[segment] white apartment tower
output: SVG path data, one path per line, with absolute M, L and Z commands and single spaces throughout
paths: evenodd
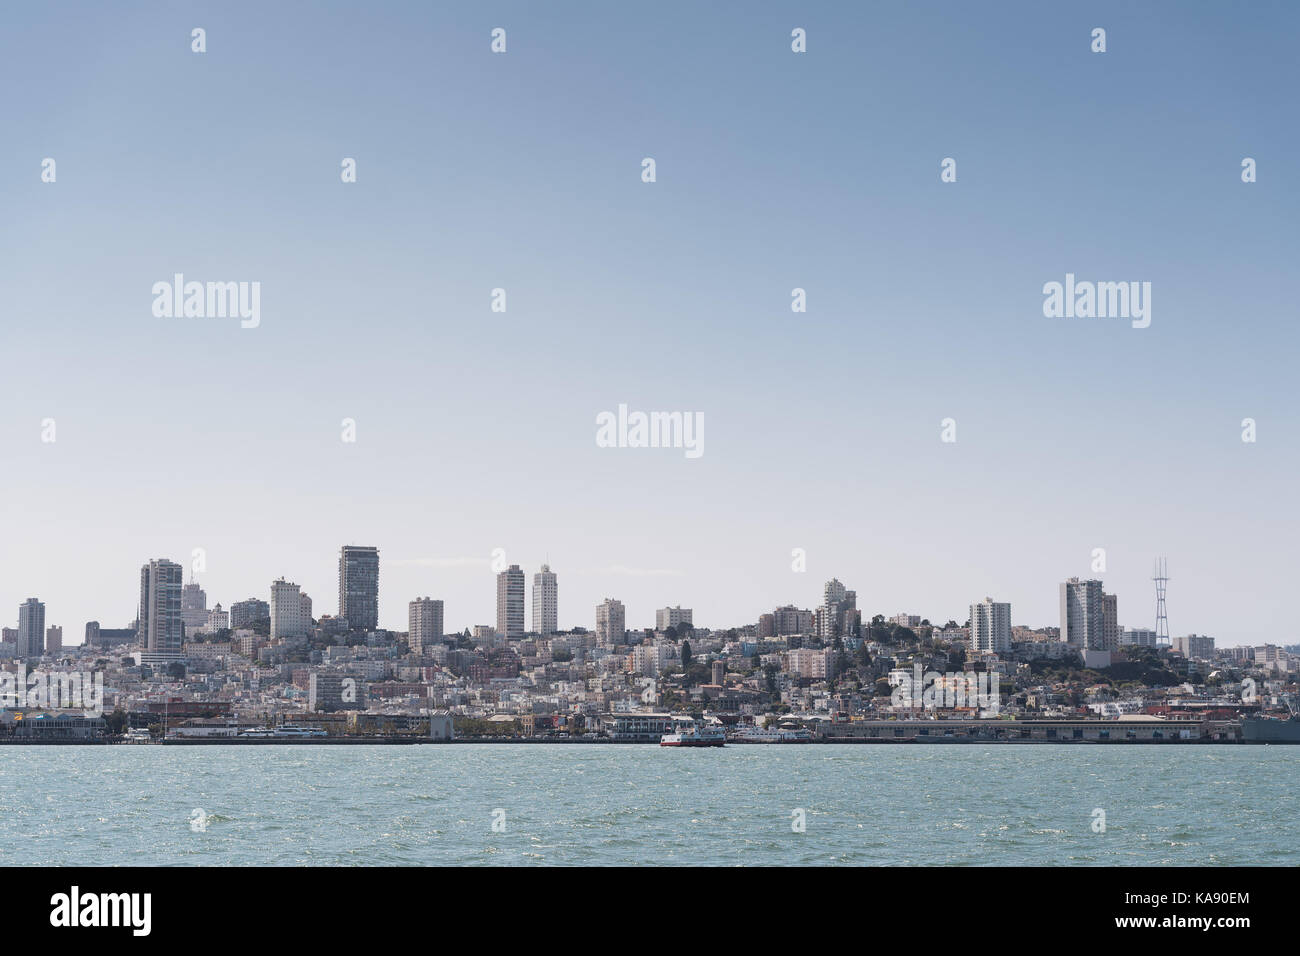
M 1011 650 L 1011 616 L 1009 603 L 995 602 L 987 596 L 984 601 L 970 605 L 970 642 L 972 651 L 999 654 L 1003 654 Z
M 412 653 L 423 654 L 442 641 L 443 634 L 443 620 L 444 608 L 443 601 L 421 596 L 408 604 L 408 642 Z
M 624 644 L 626 640 L 625 613 L 624 606 L 620 600 L 606 598 L 596 609 L 596 630 L 598 643 L 607 646 Z
M 693 626 L 693 609 L 677 607 L 665 607 L 656 611 L 656 629 L 662 631 L 670 627 L 675 627 L 684 623 Z
M 508 569 L 497 573 L 497 633 L 509 639 L 521 638 L 525 632 L 524 619 L 525 581 L 524 574 L 518 565 L 510 565 Z
M 298 585 L 279 578 L 271 584 L 270 613 L 270 636 L 272 640 L 288 638 L 292 639 L 306 637 L 307 623 L 303 618 L 303 596 Z
M 215 633 L 229 628 L 229 613 L 223 609 L 219 602 L 208 612 L 207 627 L 208 631 Z
M 548 564 L 543 564 L 539 572 L 534 575 L 533 585 L 532 626 L 533 631 L 543 636 L 554 634 L 558 631 L 558 592 L 557 577 Z
M 1114 595 L 1105 595 L 1101 581 L 1071 578 L 1060 585 L 1060 640 L 1080 650 L 1113 650 L 1119 646 L 1119 628 L 1117 622 L 1117 603 Z
M 824 585 L 824 603 L 815 613 L 814 618 L 817 634 L 824 639 L 833 639 L 852 635 L 859 618 L 856 602 L 856 592 L 848 589 L 837 579 L 832 579 Z
M 184 630 L 181 602 L 183 583 L 183 569 L 179 564 L 165 559 L 153 559 L 141 569 L 137 631 L 143 661 L 156 663 L 182 659 Z

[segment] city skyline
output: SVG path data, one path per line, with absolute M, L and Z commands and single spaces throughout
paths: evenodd
M 0 78 L 14 91 L 41 77 L 41 97 L 11 97 L 0 164 L 0 280 L 6 293 L 0 384 L 0 609 L 38 594 L 57 624 L 130 620 L 122 583 L 143 556 L 209 554 L 202 584 L 227 606 L 285 574 L 318 600 L 334 591 L 332 557 L 341 539 L 384 543 L 383 627 L 401 629 L 406 599 L 432 592 L 458 622 L 495 547 L 531 573 L 546 560 L 564 573 L 562 618 L 616 594 L 636 623 L 666 602 L 695 607 L 701 621 L 742 621 L 775 602 L 811 607 L 832 575 L 853 584 L 865 609 L 915 608 L 953 619 L 986 594 L 1012 603 L 1024 622 L 1053 622 L 1061 579 L 1091 574 L 1092 550 L 1107 549 L 1106 591 L 1120 595 L 1123 623 L 1147 625 L 1152 556 L 1169 555 L 1172 632 L 1205 631 L 1232 645 L 1285 640 L 1300 457 L 1291 363 L 1300 346 L 1290 289 L 1300 198 L 1292 187 L 1295 8 L 1270 4 L 1267 19 L 1212 5 L 1071 8 L 1012 2 L 994 8 L 879 6 L 833 10 L 670 8 L 650 24 L 633 9 L 581 3 L 552 11 L 508 2 L 490 12 L 392 4 L 357 17 L 351 7 L 119 11 L 88 5 L 15 7 L 0 42 Z M 703 453 L 597 444 L 598 416 L 623 406 L 708 417 Z M 1149 323 L 1044 315 L 1044 286 L 1068 278 L 1149 283 Z M 260 283 L 260 321 L 156 316 L 154 285 L 180 274 L 199 282 Z M 794 548 L 806 551 L 808 580 L 789 571 Z M 509 52 L 492 54 L 489 32 L 508 29 Z M 1089 49 L 1095 26 L 1109 30 L 1105 54 Z M 807 52 L 791 52 L 792 28 L 807 28 Z M 207 52 L 190 51 L 193 27 L 206 29 Z M 57 160 L 57 182 L 41 181 L 43 159 Z M 1257 180 L 1242 182 L 1244 157 L 1258 163 Z
M 166 571 L 167 596 L 150 596 L 148 606 L 170 601 L 177 622 L 187 613 L 186 597 L 205 601 L 204 616 L 215 610 L 230 619 L 230 609 L 251 601 L 264 606 L 272 636 L 301 636 L 310 621 L 326 615 L 344 618 L 342 606 L 349 600 L 363 602 L 366 623 L 350 629 L 410 633 L 417 603 L 433 602 L 422 614 L 436 614 L 438 634 L 459 634 L 492 624 L 476 618 L 458 626 L 443 624 L 448 598 L 414 594 L 409 597 L 389 596 L 388 601 L 401 609 L 388 608 L 381 598 L 385 570 L 379 547 L 346 545 L 338 548 L 338 601 L 332 611 L 322 604 L 315 611 L 308 590 L 280 575 L 263 592 L 224 601 L 208 599 L 208 591 L 192 569 L 184 586 L 185 565 L 166 559 L 149 559 L 142 567 L 136 617 L 118 623 L 103 615 L 80 622 L 60 622 L 73 636 L 84 635 L 85 624 L 119 628 L 139 623 L 146 593 L 152 595 L 159 569 Z M 1071 576 L 1056 583 L 1059 605 L 1056 619 L 1025 622 L 1010 610 L 1015 601 L 994 601 L 989 597 L 964 605 L 966 615 L 927 614 L 924 607 L 912 616 L 938 627 L 951 620 L 978 631 L 971 636 L 978 648 L 989 634 L 987 651 L 1005 646 L 1012 627 L 1033 629 L 1062 628 L 1061 641 L 1083 648 L 1113 650 L 1120 645 L 1123 631 L 1155 632 L 1155 584 L 1152 580 L 1150 624 L 1136 615 L 1118 613 L 1116 593 L 1104 592 L 1105 583 L 1096 572 L 1085 577 Z M 476 600 L 495 610 L 495 631 L 512 640 L 526 633 L 541 635 L 581 628 L 597 632 L 602 626 L 602 607 L 611 600 L 619 606 L 619 619 L 626 631 L 662 630 L 665 619 L 674 623 L 678 615 L 693 624 L 700 609 L 660 600 L 643 618 L 627 615 L 625 601 L 607 596 L 565 622 L 557 598 L 559 572 L 544 560 L 529 586 L 526 572 L 516 563 L 491 574 L 491 593 Z M 773 605 L 771 601 L 746 620 L 707 621 L 699 625 L 716 631 L 753 625 L 760 630 L 774 608 L 808 615 L 808 626 L 793 628 L 830 639 L 851 629 L 846 610 L 863 623 L 878 615 L 889 621 L 907 615 L 886 608 L 856 607 L 857 590 L 847 588 L 836 576 L 820 584 L 821 601 Z M 1174 639 L 1212 636 L 1219 647 L 1253 646 L 1252 642 L 1208 633 L 1208 628 L 1175 629 Z M 43 636 L 47 602 L 37 595 L 19 603 L 19 640 L 23 642 L 23 615 L 39 605 L 39 628 Z M 361 588 L 344 571 L 345 563 L 359 554 L 367 560 Z M 1063 628 L 1067 615 L 1072 622 L 1081 614 L 1080 634 Z M 530 604 L 535 611 L 526 629 L 523 625 L 524 607 Z M 179 649 L 174 634 L 166 639 L 166 650 L 174 653 Z M 544 608 L 549 630 L 537 626 L 537 614 Z M 482 561 L 487 569 L 502 557 L 502 551 Z M 389 615 L 370 624 L 370 611 Z M 393 627 L 383 622 L 399 615 L 402 623 Z M 789 624 L 779 624 L 775 633 L 791 633 Z M 277 602 L 292 597 L 287 612 Z M 475 605 L 475 598 L 452 603 Z M 79 646 L 79 640 L 64 642 L 64 646 Z M 206 553 L 194 559 L 206 563 Z M 807 571 L 793 573 L 807 579 Z

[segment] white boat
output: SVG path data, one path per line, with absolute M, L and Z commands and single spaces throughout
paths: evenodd
M 727 737 L 721 727 L 699 727 L 693 719 L 685 718 L 674 718 L 672 732 L 662 735 L 660 741 L 660 746 L 667 747 L 723 747 Z
M 744 727 L 734 732 L 730 738 L 733 742 L 744 743 L 794 743 L 812 741 L 812 733 L 805 729 L 789 729 Z
M 240 732 L 237 736 L 241 738 L 317 738 L 326 737 L 327 733 L 322 729 L 314 727 L 300 727 L 282 726 L 272 729 L 256 729 Z
M 276 729 L 273 734 L 274 737 L 313 738 L 326 737 L 327 733 L 322 729 L 315 727 L 294 727 L 284 726 Z

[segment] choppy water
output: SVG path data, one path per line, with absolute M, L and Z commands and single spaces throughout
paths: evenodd
M 548 745 L 460 745 L 385 747 L 0 747 L 0 865 L 674 864 L 765 865 L 833 864 L 1080 865 L 1109 864 L 1300 865 L 1300 821 L 1297 817 L 1300 747 L 1188 746 L 733 746 L 720 750 L 667 750 L 652 746 Z M 803 809 L 806 832 L 792 832 L 795 810 Z M 505 832 L 492 830 L 495 810 L 504 810 Z M 1094 832 L 1096 809 L 1105 810 L 1105 832 Z M 191 825 L 195 809 L 206 815 L 206 830 Z

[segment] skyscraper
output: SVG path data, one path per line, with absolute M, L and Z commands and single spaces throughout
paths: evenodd
M 137 633 L 143 660 L 157 662 L 181 658 L 184 629 L 181 611 L 181 595 L 183 584 L 183 569 L 179 564 L 165 559 L 155 559 L 141 567 L 140 594 Z
M 989 596 L 981 602 L 970 605 L 970 642 L 972 651 L 1001 654 L 1011 650 L 1011 623 L 1009 603 L 994 602 Z
M 43 656 L 44 651 L 45 627 L 45 605 L 36 598 L 29 598 L 19 606 L 17 657 L 23 658 Z
M 1060 585 L 1060 640 L 1080 650 L 1112 650 L 1119 646 L 1119 631 L 1117 620 L 1117 604 L 1115 596 L 1104 594 L 1102 581 L 1071 578 Z
M 608 646 L 624 644 L 626 640 L 625 609 L 621 601 L 614 599 L 606 598 L 596 609 L 596 630 L 598 643 Z
M 62 647 L 62 626 L 52 625 L 47 628 L 46 633 L 45 653 L 52 656 L 61 653 Z
M 1102 649 L 1109 651 L 1117 650 L 1120 643 L 1120 628 L 1118 624 L 1117 607 L 1117 596 L 1113 594 L 1103 594 L 1103 640 Z
M 525 576 L 518 565 L 510 565 L 507 569 L 497 574 L 497 633 L 507 638 L 520 638 L 524 633 Z
M 355 631 L 372 631 L 378 628 L 378 589 L 379 557 L 377 547 L 345 546 L 341 550 L 339 565 L 339 615 L 347 620 L 350 628 Z
M 192 579 L 182 588 L 181 603 L 181 613 L 186 632 L 190 633 L 206 626 L 207 618 L 206 594 L 199 584 Z
M 299 585 L 280 578 L 271 584 L 270 615 L 270 636 L 272 640 L 302 638 L 306 636 L 308 622 L 303 620 L 303 597 Z
M 435 644 L 440 642 L 443 636 L 443 601 L 423 597 L 410 601 L 408 607 L 408 643 L 413 653 L 422 654 Z
M 557 577 L 548 564 L 543 564 L 540 571 L 534 575 L 533 586 L 532 627 L 533 631 L 543 636 L 553 634 L 558 630 L 558 592 Z
M 824 585 L 824 601 L 822 606 L 817 609 L 815 616 L 815 625 L 818 636 L 824 639 L 851 636 L 859 620 L 859 616 L 856 604 L 856 592 L 846 589 L 838 579 L 832 579 Z

